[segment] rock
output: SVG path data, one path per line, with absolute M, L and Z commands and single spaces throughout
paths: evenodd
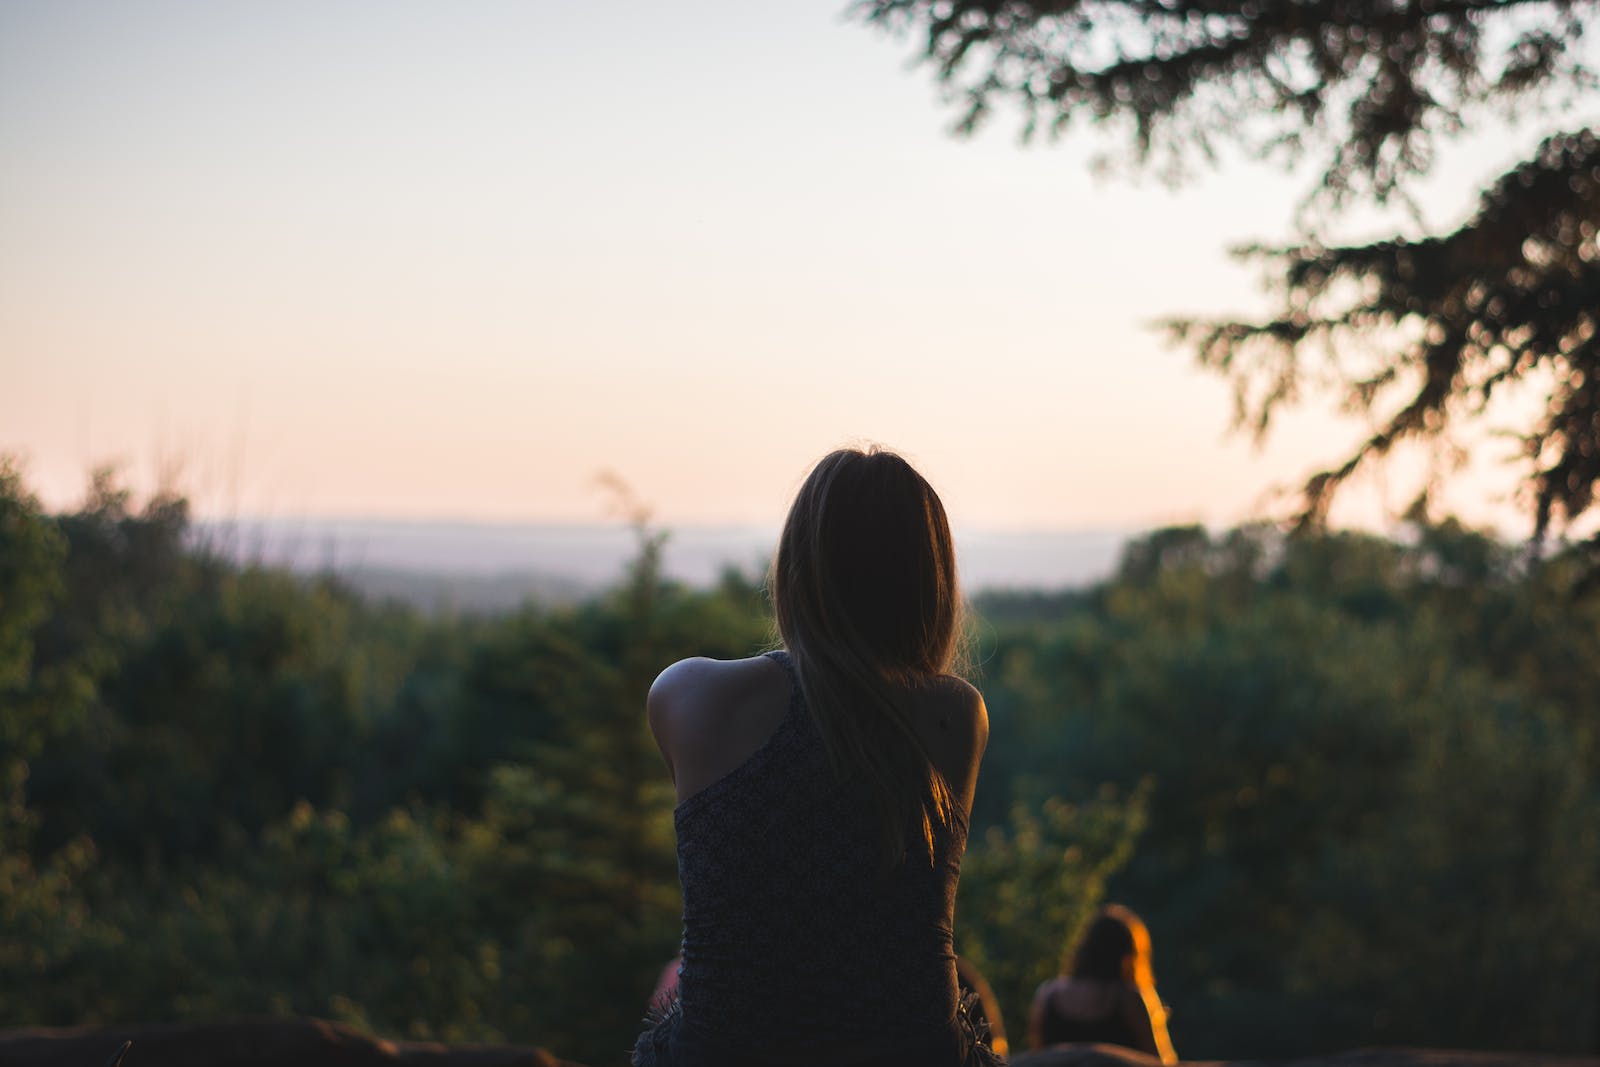
M 1600 1067 L 1600 1058 L 1589 1056 L 1563 1055 L 1517 1052 L 1493 1052 L 1397 1047 L 1359 1049 L 1325 1056 L 1281 1060 L 1240 1062 L 1237 1067 L 1364 1067 Z
M 0 1067 L 108 1067 L 124 1042 L 131 1041 L 120 1067 L 461 1067 L 582 1067 L 534 1047 L 478 1046 L 389 1041 L 368 1036 L 347 1026 L 315 1019 L 246 1019 L 214 1022 L 140 1025 L 102 1028 L 41 1028 L 0 1031 Z M 1255 1061 L 1185 1061 L 1185 1067 L 1600 1067 L 1600 1058 L 1536 1054 L 1400 1048 L 1376 1048 L 1291 1060 Z M 1011 1067 L 1153 1067 L 1158 1061 L 1141 1053 L 1108 1045 L 1065 1045 L 1035 1052 L 1016 1053 L 1010 1060 Z
M 1118 1046 L 1103 1044 L 1070 1044 L 1034 1051 L 1013 1054 L 1008 1061 L 1014 1067 L 1152 1067 L 1160 1067 L 1160 1060 L 1144 1053 Z
M 247 1019 L 212 1022 L 117 1026 L 102 1028 L 37 1028 L 0 1031 L 0 1067 L 107 1067 L 125 1041 L 133 1042 L 121 1060 L 121 1067 L 430 1067 L 582 1067 L 537 1048 L 509 1046 L 479 1046 L 389 1041 L 371 1037 L 345 1025 L 314 1019 Z
M 1508 1052 L 1484 1052 L 1407 1048 L 1375 1048 L 1355 1050 L 1327 1056 L 1265 1061 L 1183 1061 L 1183 1067 L 1600 1067 L 1600 1058 Z M 1013 1067 L 1159 1067 L 1159 1060 L 1142 1053 L 1109 1045 L 1058 1045 L 1049 1049 L 1016 1054 L 1009 1061 Z

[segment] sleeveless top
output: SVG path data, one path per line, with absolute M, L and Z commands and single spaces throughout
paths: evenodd
M 1135 994 L 1120 989 L 1109 1010 L 1103 1016 L 1087 1019 L 1070 1016 L 1056 1009 L 1052 998 L 1046 1001 L 1040 1024 L 1040 1040 L 1043 1047 L 1066 1043 L 1097 1043 L 1120 1046 L 1136 1050 L 1140 1049 L 1139 1036 L 1126 1017 L 1124 997 Z
M 877 824 L 864 790 L 837 782 L 786 652 L 768 653 L 790 676 L 791 696 L 785 717 L 768 740 L 738 768 L 681 803 L 674 812 L 684 913 L 677 1000 L 635 1048 L 635 1063 L 684 1065 L 918 1062 L 930 1066 L 992 1061 L 970 1059 L 975 1038 L 958 1003 L 951 924 L 966 832 L 964 823 L 936 832 L 932 865 L 916 852 L 887 873 L 882 870 Z

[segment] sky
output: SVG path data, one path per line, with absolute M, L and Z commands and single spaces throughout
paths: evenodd
M 1283 508 L 1270 491 L 1340 459 L 1364 428 L 1315 404 L 1287 419 L 1262 447 L 1229 432 L 1231 392 L 1150 326 L 1163 315 L 1251 313 L 1267 308 L 1257 275 L 1225 254 L 1243 240 L 1284 238 L 1311 177 L 1229 159 L 1173 191 L 1155 181 L 1096 178 L 1097 140 L 1021 145 L 1008 115 L 962 139 L 911 42 L 848 20 L 841 4 L 727 0 L 676 3 L 112 2 L 10 0 L 0 6 L 0 444 L 49 506 L 70 506 L 94 465 L 117 463 L 136 490 L 173 482 L 207 515 L 593 522 L 618 508 L 599 476 L 609 471 L 665 524 L 775 524 L 810 464 L 837 445 L 879 441 L 908 455 L 939 489 L 958 528 L 1021 530 L 1136 528 L 1171 522 L 1234 523 Z M 1448 151 L 1422 191 L 1427 223 L 1453 226 L 1470 213 L 1476 188 L 1527 152 L 1540 130 L 1502 127 Z M 1502 444 L 1483 443 L 1447 504 L 1473 520 L 1516 529 Z M 1415 468 L 1361 481 L 1334 518 L 1379 526 L 1411 500 Z

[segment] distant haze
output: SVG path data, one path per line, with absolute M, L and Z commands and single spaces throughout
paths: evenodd
M 430 602 L 451 597 L 489 608 L 512 605 L 484 602 L 497 583 L 507 590 L 501 600 L 542 591 L 560 597 L 596 590 L 618 581 L 638 550 L 638 535 L 625 525 L 507 524 L 351 519 L 265 519 L 200 523 L 200 539 L 232 559 L 287 567 L 303 573 L 330 572 L 348 577 L 357 587 L 414 600 L 419 578 L 435 578 Z M 968 592 L 999 588 L 1056 588 L 1085 585 L 1108 576 L 1128 535 L 1122 531 L 1007 532 L 974 530 L 957 533 L 958 564 Z M 765 569 L 776 541 L 777 528 L 752 526 L 684 527 L 669 529 L 662 564 L 667 576 L 694 585 L 709 585 L 728 567 L 755 574 Z

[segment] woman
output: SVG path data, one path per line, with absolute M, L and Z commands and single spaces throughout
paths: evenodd
M 1040 985 L 1033 1000 L 1029 1020 L 1030 1047 L 1037 1049 L 1065 1043 L 1095 1042 L 1124 1046 L 1158 1057 L 1164 1065 L 1178 1062 L 1166 1028 L 1167 1012 L 1156 993 L 1151 962 L 1151 941 L 1145 925 L 1129 908 L 1110 904 L 1099 911 L 1074 947 L 1065 974 Z
M 893 452 L 838 450 L 817 464 L 797 494 L 780 538 L 770 586 L 784 651 L 736 661 L 684 660 L 663 671 L 648 695 L 648 719 L 675 785 L 679 867 L 684 899 L 682 954 L 676 997 L 637 1042 L 633 1063 L 661 1067 L 816 1064 L 946 1067 L 998 1064 L 959 1001 L 950 929 L 968 816 L 987 735 L 987 715 L 979 692 L 950 673 L 958 651 L 961 615 L 949 526 L 939 498 L 920 475 Z

